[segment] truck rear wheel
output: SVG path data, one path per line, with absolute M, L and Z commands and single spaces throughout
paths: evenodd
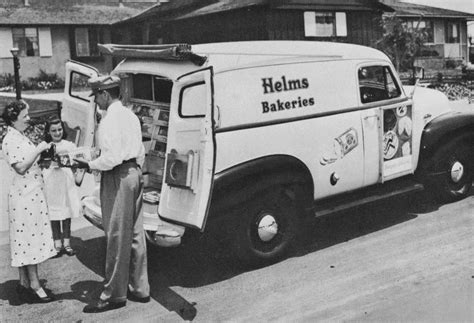
M 446 202 L 451 202 L 465 198 L 469 193 L 472 187 L 473 181 L 473 160 L 474 154 L 472 150 L 466 142 L 458 141 L 453 141 L 437 151 L 434 156 L 434 164 L 433 171 L 435 174 L 433 177 L 431 190 L 437 197 Z
M 267 193 L 261 198 L 255 199 L 239 209 L 235 217 L 236 221 L 234 230 L 233 245 L 238 258 L 247 264 L 252 265 L 260 265 L 272 263 L 278 260 L 285 255 L 294 241 L 299 227 L 299 221 L 297 212 L 297 208 L 292 200 L 291 200 L 282 189 Z

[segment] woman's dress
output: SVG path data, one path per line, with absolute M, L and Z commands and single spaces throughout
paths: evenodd
M 42 173 L 36 160 L 28 171 L 23 175 L 18 174 L 11 166 L 10 170 L 13 174 L 12 184 L 9 191 L 8 201 L 10 236 L 11 260 L 11 265 L 14 267 L 37 264 L 42 262 L 56 254 L 52 237 L 52 233 L 44 191 L 44 183 Z M 8 126 L 7 133 L 3 140 L 2 149 L 7 161 L 10 166 L 18 162 L 24 161 L 26 156 L 34 151 L 35 147 L 33 143 L 25 136 L 14 128 Z

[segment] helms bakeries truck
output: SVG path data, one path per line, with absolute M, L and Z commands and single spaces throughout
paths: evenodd
M 351 44 L 295 41 L 257 41 L 192 45 L 100 45 L 102 53 L 124 58 L 111 73 L 120 77 L 123 103 L 133 110 L 141 120 L 146 157 L 143 169 L 145 176 L 144 215 L 146 236 L 153 245 L 177 246 L 186 233 L 203 231 L 213 223 L 219 223 L 219 231 L 228 238 L 237 256 L 249 263 L 268 263 L 279 259 L 290 247 L 307 219 L 336 212 L 386 197 L 427 188 L 443 201 L 451 201 L 467 197 L 472 186 L 473 175 L 474 113 L 451 111 L 446 96 L 437 91 L 421 87 L 403 87 L 392 64 L 385 54 L 375 49 Z M 98 121 L 96 117 L 97 109 L 87 90 L 87 79 L 99 73 L 92 67 L 68 61 L 62 117 L 75 132 L 74 140 L 81 146 L 93 146 Z M 84 215 L 97 226 L 101 224 L 99 200 L 96 193 L 83 199 Z

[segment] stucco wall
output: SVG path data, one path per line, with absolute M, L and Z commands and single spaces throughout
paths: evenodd
M 37 77 L 41 69 L 48 73 L 57 73 L 58 77 L 64 78 L 65 74 L 65 63 L 70 57 L 69 39 L 67 27 L 51 27 L 52 53 L 54 54 L 50 57 L 20 57 L 20 77 L 23 79 L 27 79 L 31 77 Z M 0 60 L 0 74 L 9 73 L 13 74 L 13 62 L 12 58 L 4 58 Z

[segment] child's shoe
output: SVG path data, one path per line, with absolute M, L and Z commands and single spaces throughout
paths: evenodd
M 71 246 L 64 246 L 62 250 L 63 252 L 69 256 L 72 256 L 77 254 L 77 253 L 73 248 L 72 250 Z
M 51 257 L 52 259 L 59 258 L 63 255 L 64 251 L 64 249 L 60 247 L 59 248 L 57 247 L 55 248 L 57 253 L 56 254 L 55 256 Z

